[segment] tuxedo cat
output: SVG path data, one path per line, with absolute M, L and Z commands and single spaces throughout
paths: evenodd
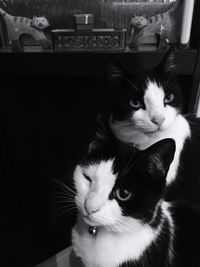
M 132 146 L 120 143 L 120 146 L 114 137 L 109 141 L 104 135 L 100 134 L 92 145 L 91 151 L 77 166 L 74 173 L 74 183 L 76 191 L 75 202 L 78 209 L 78 215 L 77 222 L 72 232 L 72 238 L 73 248 L 76 256 L 80 258 L 85 267 L 150 266 L 172 266 L 174 258 L 173 241 L 174 243 L 174 228 L 173 219 L 170 213 L 170 204 L 163 200 L 167 172 L 174 156 L 175 148 L 175 142 L 171 139 L 167 139 L 160 141 L 143 152 L 137 152 Z
M 116 137 L 120 140 L 127 143 L 131 143 L 140 150 L 144 150 L 160 140 L 167 138 L 172 138 L 176 143 L 176 150 L 175 155 L 167 176 L 167 185 L 169 192 L 173 192 L 176 188 L 179 192 L 173 193 L 174 197 L 180 194 L 190 201 L 200 205 L 200 200 L 197 196 L 200 189 L 200 180 L 196 171 L 199 165 L 198 160 L 200 156 L 200 122 L 194 118 L 186 118 L 182 114 L 182 101 L 181 90 L 177 80 L 175 71 L 176 67 L 174 57 L 174 51 L 170 50 L 161 64 L 154 70 L 150 72 L 131 75 L 126 72 L 116 64 L 110 64 L 108 68 L 109 76 L 111 83 L 111 109 L 109 112 L 109 119 L 112 130 Z M 190 188 L 198 190 L 194 193 Z
M 169 203 L 164 200 L 167 173 L 174 156 L 175 150 L 175 142 L 171 139 L 164 139 L 151 146 L 143 151 L 136 150 L 133 146 L 122 143 L 113 136 L 111 132 L 105 131 L 105 127 L 103 131 L 99 131 L 95 140 L 90 147 L 90 151 L 77 165 L 74 172 L 75 201 L 78 211 L 77 222 L 72 231 L 72 239 L 73 249 L 77 257 L 81 259 L 84 267 L 141 267 L 145 266 L 152 267 L 179 267 L 198 266 L 198 245 L 200 234 L 198 223 L 200 223 L 200 212 L 195 211 L 181 205 Z

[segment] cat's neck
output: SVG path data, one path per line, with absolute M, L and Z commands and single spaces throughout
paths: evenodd
M 178 114 L 175 119 L 173 123 L 166 129 L 165 130 L 161 130 L 151 133 L 141 131 L 143 130 L 138 130 L 134 127 L 134 123 L 133 125 L 126 126 L 126 124 L 121 123 L 118 121 L 111 122 L 110 125 L 113 131 L 117 138 L 123 142 L 129 143 L 133 143 L 139 150 L 144 150 L 146 149 L 153 144 L 165 138 L 173 138 L 177 143 L 180 139 L 184 141 L 186 139 L 190 136 L 190 129 L 189 124 L 182 114 Z
M 147 224 L 138 224 L 138 227 L 132 227 L 131 231 L 124 234 L 109 231 L 104 228 L 99 228 L 98 232 L 96 236 L 91 235 L 88 231 L 88 226 L 80 217 L 72 233 L 72 241 L 74 250 L 76 255 L 81 258 L 86 267 L 115 267 L 127 262 L 135 262 L 135 266 L 143 261 L 143 264 L 147 255 L 156 258 L 156 254 L 159 253 L 156 248 L 158 244 L 161 246 L 160 240 L 165 240 L 165 247 L 163 255 L 166 261 L 171 261 L 173 256 L 173 240 L 174 230 L 173 221 L 169 211 L 169 204 L 163 201 L 159 203 L 151 222 Z M 155 261 L 153 266 L 157 266 Z M 166 247 L 166 242 L 168 243 Z
M 122 141 L 127 143 L 131 143 L 136 146 L 140 150 L 144 150 L 146 149 L 155 143 L 163 139 L 168 138 L 173 138 L 176 143 L 176 152 L 172 163 L 169 170 L 166 181 L 168 185 L 172 183 L 175 180 L 178 169 L 180 155 L 182 151 L 185 141 L 189 138 L 191 134 L 190 127 L 188 122 L 182 114 L 178 114 L 175 119 L 173 123 L 166 129 L 161 131 L 157 131 L 153 133 L 146 133 L 138 130 L 134 128 L 134 126 L 125 126 L 119 122 L 110 123 L 112 129 L 117 138 Z

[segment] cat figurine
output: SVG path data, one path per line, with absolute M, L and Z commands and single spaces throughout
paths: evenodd
M 44 17 L 37 17 L 35 16 L 31 19 L 24 17 L 17 16 L 13 16 L 9 14 L 1 8 L 0 9 L 0 15 L 2 15 L 6 25 L 8 36 L 9 44 L 12 44 L 13 40 L 15 42 L 19 42 L 20 44 L 23 42 L 23 38 L 29 37 L 33 39 L 33 40 L 41 45 L 45 48 L 47 48 L 50 46 L 50 42 L 46 36 L 43 30 L 50 26 L 49 21 Z
M 152 35 L 157 37 L 157 44 L 159 48 L 164 48 L 168 46 L 170 37 L 174 22 L 174 18 L 172 16 L 181 2 L 180 0 L 177 0 L 170 9 L 169 11 L 149 17 L 143 16 L 138 16 L 134 15 L 131 19 L 129 24 L 130 40 L 130 48 L 135 48 L 137 49 L 142 42 L 144 38 L 149 36 Z
M 140 150 L 144 150 L 160 140 L 167 138 L 172 138 L 176 144 L 176 150 L 174 158 L 169 170 L 166 180 L 169 191 L 169 195 L 176 197 L 180 194 L 186 199 L 199 205 L 200 201 L 198 194 L 200 187 L 200 183 L 197 170 L 199 165 L 198 160 L 200 157 L 200 143 L 197 141 L 200 140 L 200 124 L 199 120 L 193 117 L 186 117 L 181 113 L 182 107 L 182 101 L 181 90 L 176 75 L 176 68 L 173 49 L 169 50 L 162 63 L 156 69 L 146 73 L 139 73 L 134 75 L 130 75 L 115 64 L 110 64 L 108 68 L 108 73 L 111 84 L 111 100 L 110 109 L 108 113 L 108 119 L 113 132 L 117 138 L 126 143 L 131 143 Z
M 198 254 L 192 255 L 199 250 L 194 242 L 200 237 L 199 231 L 196 231 L 196 237 L 190 227 L 194 223 L 200 221 L 198 216 L 187 218 L 190 224 L 186 226 L 187 216 L 186 209 L 174 208 L 173 204 L 164 200 L 164 196 L 167 173 L 174 156 L 175 150 L 175 142 L 171 139 L 165 139 L 160 141 L 143 151 L 136 151 L 133 146 L 122 143 L 104 129 L 98 132 L 97 136 L 90 149 L 90 151 L 77 165 L 74 172 L 75 201 L 78 211 L 77 222 L 72 231 L 72 238 L 73 250 L 77 258 L 81 260 L 82 264 L 76 265 L 87 267 L 141 267 L 145 266 L 152 267 L 184 267 L 186 263 L 195 264 L 190 266 L 197 266 Z M 187 240 L 183 238 L 191 237 Z

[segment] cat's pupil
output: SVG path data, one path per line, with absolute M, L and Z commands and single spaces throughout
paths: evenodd
M 131 195 L 131 193 L 127 190 L 123 188 L 118 188 L 115 193 L 116 197 L 120 200 L 123 201 L 128 201 L 126 200 L 130 199 Z

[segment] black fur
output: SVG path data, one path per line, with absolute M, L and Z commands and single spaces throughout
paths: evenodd
M 170 239 L 171 234 L 169 230 L 170 228 L 169 223 L 168 221 L 164 219 L 164 221 L 162 225 L 162 229 L 155 242 L 150 245 L 139 260 L 134 262 L 130 262 L 130 261 L 119 266 L 122 267 L 142 267 L 146 266 L 151 267 L 168 267 L 173 266 L 170 261 L 169 257 L 168 256 L 169 249 Z

